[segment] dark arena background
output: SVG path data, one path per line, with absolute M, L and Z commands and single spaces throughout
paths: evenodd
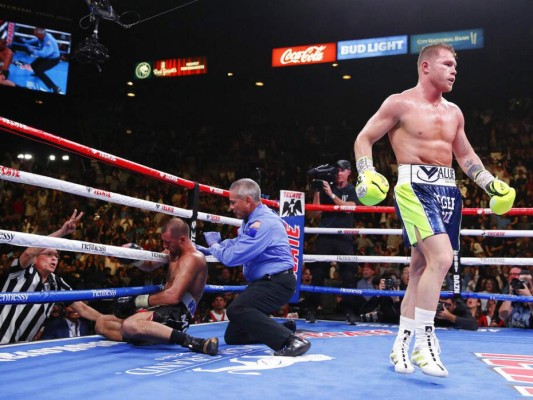
M 533 0 L 108 0 L 0 0 L 0 38 L 8 38 L 15 54 L 9 77 L 16 86 L 0 85 L 0 117 L 88 147 L 86 154 L 41 136 L 25 134 L 25 127 L 0 125 L 0 167 L 32 174 L 22 186 L 9 177 L 0 181 L 0 230 L 48 236 L 75 208 L 84 212 L 82 231 L 74 239 L 110 245 L 143 241 L 144 250 L 162 251 L 158 228 L 163 215 L 112 200 L 115 193 L 168 206 L 156 210 L 167 214 L 192 205 L 191 187 L 176 185 L 169 176 L 226 190 L 236 178 L 248 177 L 258 181 L 266 198 L 277 202 L 282 190 L 305 192 L 306 204 L 313 202 L 308 169 L 344 158 L 354 164 L 353 144 L 357 134 L 386 97 L 417 85 L 416 38 L 452 37 L 459 44 L 455 88 L 444 96 L 463 110 L 468 138 L 492 173 L 507 174 L 517 190 L 516 211 L 501 219 L 483 213 L 483 193 L 464 197 L 464 207 L 479 210 L 463 216 L 462 228 L 484 231 L 477 236 L 461 236 L 462 257 L 486 259 L 488 265 L 466 267 L 471 270 L 497 268 L 494 278 L 507 276 L 513 258 L 533 274 L 531 235 L 533 188 Z M 108 341 L 93 332 L 83 337 L 0 345 L 0 399 L 69 399 L 75 396 L 90 399 L 183 399 L 289 398 L 294 399 L 411 399 L 417 396 L 439 399 L 517 399 L 533 397 L 533 330 L 501 327 L 479 327 L 478 331 L 438 328 L 443 360 L 451 374 L 447 379 L 432 378 L 419 372 L 409 375 L 396 374 L 388 358 L 397 330 L 397 324 L 331 312 L 306 318 L 305 310 L 296 302 L 288 314 L 278 313 L 275 318 L 296 318 L 298 335 L 312 341 L 310 352 L 301 357 L 275 357 L 265 345 L 231 346 L 223 343 L 226 322 L 207 323 L 200 318 L 189 330 L 196 336 L 220 338 L 220 354 L 214 357 L 193 353 L 174 345 L 135 346 Z M 48 29 L 60 40 L 61 62 L 49 75 L 60 89 L 54 94 L 27 68 L 32 59 L 23 44 L 35 26 Z M 75 291 L 161 284 L 161 276 L 125 272 L 126 281 L 108 276 L 102 281 L 84 279 L 78 251 L 64 251 L 64 272 Z M 195 200 L 196 211 L 210 213 L 196 224 L 197 233 L 217 229 L 218 219 L 231 218 L 227 199 L 213 196 L 222 192 L 214 189 Z M 49 205 L 27 218 L 25 204 L 38 203 L 41 176 L 79 185 L 80 191 L 99 188 L 96 198 L 48 187 Z M 328 62 L 280 63 L 279 53 L 328 44 L 333 49 Z M 356 228 L 401 228 L 389 222 L 392 190 L 379 213 L 356 213 Z M 372 248 L 354 242 L 357 255 L 408 256 L 399 244 L 396 254 L 388 246 L 388 234 L 370 234 Z M 222 264 L 209 263 L 209 285 L 201 311 L 210 311 L 212 292 L 243 283 L 235 271 L 230 282 L 217 279 Z M 0 237 L 0 288 L 21 249 Z M 375 145 L 377 168 L 392 178 L 396 165 L 388 141 L 384 139 Z M 366 41 L 366 54 L 354 55 L 366 39 L 378 39 L 389 44 L 378 57 Z M 475 252 L 475 241 L 504 243 L 495 254 Z M 150 168 L 154 174 L 117 166 L 117 158 Z M 102 312 L 109 312 L 110 296 L 89 303 Z M 305 235 L 304 254 L 314 253 L 314 235 Z M 470 286 L 464 275 L 460 292 L 481 292 L 483 288 Z M 461 187 L 471 194 L 474 184 L 458 173 Z M 380 267 L 394 269 L 399 277 L 402 266 L 385 260 Z M 231 221 L 221 229 L 223 238 L 235 233 Z M 305 227 L 317 227 L 317 219 L 306 213 Z M 332 292 L 321 295 L 329 305 L 337 299 Z M 526 239 L 503 231 L 520 230 Z

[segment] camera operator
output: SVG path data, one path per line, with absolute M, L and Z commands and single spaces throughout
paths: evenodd
M 352 171 L 350 162 L 346 160 L 338 160 L 334 166 L 323 166 L 314 168 L 307 173 L 316 179 L 311 183 L 314 191 L 313 204 L 352 206 L 356 205 L 356 195 L 354 186 L 348 180 Z M 353 235 L 318 234 L 316 240 L 315 250 L 318 255 L 354 255 Z M 354 228 L 354 212 L 313 212 L 312 216 L 320 217 L 319 227 L 328 228 Z M 355 287 L 355 263 L 339 263 L 339 272 L 343 287 L 348 288 Z M 312 285 L 322 286 L 330 266 L 329 262 L 310 264 L 313 277 Z
M 507 327 L 522 328 L 533 328 L 533 302 L 526 303 L 520 302 L 503 301 L 499 309 L 499 317 L 505 321 Z M 521 296 L 531 296 L 533 291 L 531 274 L 527 271 L 521 271 L 518 278 L 513 278 L 509 284 L 509 294 Z
M 449 327 L 468 330 L 477 330 L 478 326 L 477 321 L 462 300 L 458 299 L 450 298 L 447 299 L 441 298 L 437 306 L 437 310 L 435 318 L 435 326 L 440 327 Z
M 362 306 L 359 314 L 361 322 L 377 322 L 399 324 L 401 301 L 400 296 L 381 296 L 377 295 L 369 298 Z M 392 273 L 386 272 L 380 277 L 375 277 L 372 281 L 374 289 L 383 290 L 390 290 L 395 291 L 399 290 L 400 280 Z

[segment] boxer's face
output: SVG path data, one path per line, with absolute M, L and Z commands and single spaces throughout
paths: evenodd
M 175 256 L 180 254 L 181 253 L 180 242 L 180 237 L 174 237 L 170 231 L 168 231 L 161 234 L 161 239 L 164 249 L 168 250 L 171 256 Z

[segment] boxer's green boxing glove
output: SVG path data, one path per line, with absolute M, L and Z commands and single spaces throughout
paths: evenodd
M 367 170 L 359 174 L 356 185 L 356 194 L 362 204 L 369 206 L 376 205 L 385 199 L 389 189 L 389 184 L 386 178 L 382 175 L 374 171 Z
M 361 203 L 368 206 L 373 206 L 384 200 L 389 190 L 389 184 L 386 178 L 375 170 L 372 158 L 367 156 L 363 156 L 356 161 L 356 165 L 358 173 L 358 177 L 356 185 L 356 194 Z
M 512 208 L 516 195 L 515 189 L 511 187 L 506 183 L 498 179 L 495 179 L 486 185 L 485 189 L 487 193 L 490 197 L 490 207 L 493 212 L 498 215 L 502 215 L 508 212 Z

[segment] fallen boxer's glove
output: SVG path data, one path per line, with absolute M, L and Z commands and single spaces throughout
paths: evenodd
M 114 300 L 112 307 L 112 312 L 117 318 L 124 319 L 134 314 L 138 308 L 148 308 L 149 306 L 148 299 L 150 295 L 141 295 L 137 296 L 132 296 L 120 297 Z

